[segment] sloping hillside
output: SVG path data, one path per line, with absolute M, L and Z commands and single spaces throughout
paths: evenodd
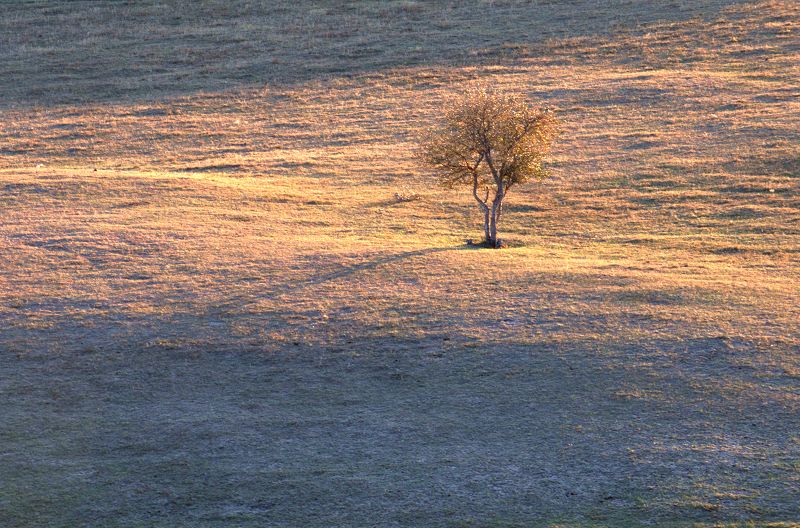
M 0 526 L 641 526 L 791 525 L 800 519 L 800 436 L 800 23 L 796 2 L 575 2 L 365 2 L 318 4 L 203 3 L 198 7 L 80 2 L 11 4 L 0 23 L 0 417 Z M 463 242 L 479 235 L 479 219 L 469 194 L 438 189 L 414 160 L 415 136 L 433 122 L 445 98 L 475 80 L 488 81 L 557 108 L 565 130 L 552 160 L 553 179 L 515 190 L 502 228 L 512 247 L 501 251 L 475 250 Z

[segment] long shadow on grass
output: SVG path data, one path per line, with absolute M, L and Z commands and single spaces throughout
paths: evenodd
M 377 258 L 370 261 L 351 266 L 332 272 L 319 275 L 290 289 L 299 289 L 306 286 L 313 285 L 319 285 L 331 281 L 340 279 L 363 271 L 372 270 L 381 266 L 414 258 L 452 250 L 459 250 L 474 249 L 474 247 L 466 246 L 453 246 L 429 248 L 402 252 Z
M 436 247 L 407 251 L 381 256 L 368 261 L 314 276 L 309 279 L 281 285 L 276 289 L 264 292 L 263 296 L 271 297 L 279 293 L 284 294 L 297 292 L 312 286 L 316 286 L 355 275 L 362 272 L 373 270 L 382 266 L 415 258 L 448 251 L 465 250 L 478 250 L 478 246 L 465 245 Z M 222 308 L 235 306 L 239 308 L 259 301 L 244 295 L 231 298 L 225 303 L 216 308 Z

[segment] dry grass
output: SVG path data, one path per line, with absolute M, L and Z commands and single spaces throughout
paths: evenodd
M 512 1 L 415 2 L 390 0 L 327 4 L 278 1 L 260 3 L 241 0 L 209 0 L 184 4 L 149 1 L 127 3 L 82 0 L 67 2 L 9 2 L 0 23 L 0 62 L 4 64 L 0 90 L 0 103 L 4 106 L 89 102 L 140 97 L 159 100 L 165 95 L 226 90 L 268 84 L 302 83 L 314 79 L 344 77 L 414 65 L 495 63 L 527 55 L 557 62 L 582 60 L 575 52 L 575 41 L 590 43 L 581 51 L 610 57 L 622 51 L 636 62 L 650 63 L 667 59 L 679 64 L 685 54 L 696 60 L 705 50 L 696 48 L 699 37 L 712 47 L 727 46 L 733 53 L 755 41 L 757 52 L 775 56 L 775 35 L 790 39 L 792 27 L 783 19 L 767 19 L 764 32 L 739 31 L 753 15 L 761 16 L 762 7 L 737 0 L 616 1 L 599 4 L 593 0 L 516 2 Z M 745 7 L 699 35 L 694 31 L 698 22 L 715 19 L 720 8 L 741 5 Z M 617 48 L 618 41 L 595 45 L 610 33 L 634 38 L 636 47 Z M 678 40 L 651 31 L 649 24 L 657 22 L 661 27 L 681 34 Z M 778 2 L 779 16 L 791 16 L 792 2 Z
M 485 2 L 448 8 L 435 3 L 363 3 L 333 7 L 277 6 L 269 17 L 257 7 L 206 5 L 194 12 L 149 5 L 18 4 L 3 18 L 0 99 L 0 381 L 5 426 L 0 432 L 0 524 L 7 526 L 272 525 L 567 526 L 789 524 L 800 520 L 800 265 L 800 39 L 794 2 L 616 2 L 586 18 L 587 1 L 548 3 Z M 411 160 L 415 135 L 431 121 L 444 97 L 473 79 L 488 80 L 558 107 L 567 132 L 553 158 L 554 180 L 526 186 L 510 196 L 504 235 L 513 247 L 499 252 L 471 249 L 463 241 L 478 236 L 479 220 L 469 196 L 438 190 Z M 33 42 L 34 27 L 46 28 L 47 40 Z

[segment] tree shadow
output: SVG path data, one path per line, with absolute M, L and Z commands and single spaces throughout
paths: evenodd
M 404 261 L 414 258 L 449 251 L 472 249 L 469 245 L 462 245 L 460 246 L 446 246 L 407 251 L 384 256 L 362 263 L 327 273 L 316 276 L 290 289 L 295 290 L 308 286 L 318 285 L 333 281 L 354 275 L 358 273 L 375 269 L 381 266 Z

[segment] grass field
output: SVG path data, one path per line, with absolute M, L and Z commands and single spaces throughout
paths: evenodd
M 191 7 L 154 2 L 7 2 L 0 20 L 0 527 L 420 526 L 444 527 L 797 526 L 800 521 L 800 10 L 796 1 L 474 1 L 464 2 L 203 2 Z M 481 220 L 469 193 L 439 189 L 414 159 L 416 137 L 435 120 L 445 98 L 479 79 L 556 107 L 565 129 L 551 160 L 552 179 L 514 189 L 501 231 L 512 247 L 497 251 L 473 249 L 464 240 L 480 237 Z

